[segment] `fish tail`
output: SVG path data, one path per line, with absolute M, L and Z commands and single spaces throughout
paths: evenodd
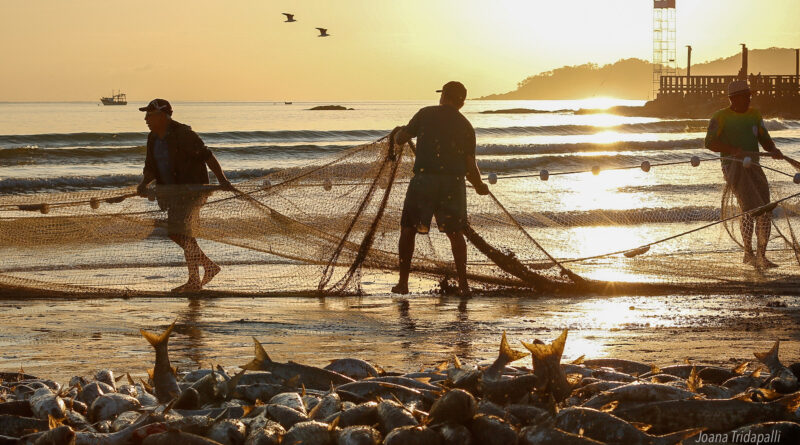
M 778 360 L 779 341 L 775 341 L 774 345 L 769 351 L 762 353 L 754 352 L 754 356 L 760 361 L 766 365 L 771 368 Z
M 253 336 L 254 344 L 254 359 L 246 365 L 242 366 L 242 369 L 249 370 L 262 370 L 265 363 L 272 363 L 272 361 L 260 342 Z
M 170 335 L 173 330 L 177 320 L 176 319 L 161 335 L 157 335 L 140 329 L 140 331 L 144 338 L 155 348 L 163 345 L 167 345 L 168 341 Z
M 233 394 L 234 391 L 239 382 L 246 371 L 246 369 L 242 369 L 242 371 L 241 371 L 235 375 L 225 383 L 228 391 L 227 394 Z
M 778 405 L 784 408 L 786 412 L 793 413 L 800 408 L 800 391 L 785 396 L 770 403 Z
M 500 345 L 499 357 L 503 359 L 506 363 L 510 363 L 525 357 L 530 354 L 511 349 L 507 341 L 506 334 L 507 333 L 503 332 Z
M 652 443 L 654 445 L 673 445 L 681 443 L 684 440 L 695 436 L 707 429 L 705 428 L 693 428 L 672 433 L 661 436 L 654 436 Z
M 559 363 L 565 346 L 568 331 L 565 329 L 560 336 L 549 345 L 535 342 L 532 344 L 521 342 L 531 353 L 533 357 L 540 360 L 556 356 Z

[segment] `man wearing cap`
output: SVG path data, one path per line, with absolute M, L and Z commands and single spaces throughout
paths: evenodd
M 447 235 L 450 241 L 458 276 L 459 292 L 466 295 L 469 291 L 466 273 L 466 244 L 463 231 L 467 224 L 466 195 L 465 178 L 472 184 L 478 194 L 485 195 L 489 193 L 488 186 L 482 181 L 475 157 L 476 140 L 474 130 L 469 122 L 459 111 L 464 104 L 467 92 L 463 84 L 451 80 L 442 89 L 439 105 L 426 107 L 419 110 L 405 127 L 399 127 L 393 132 L 395 141 L 399 146 L 417 136 L 416 157 L 413 169 L 414 175 L 408 186 L 401 219 L 401 233 L 399 243 L 399 258 L 400 274 L 398 284 L 391 289 L 393 293 L 408 294 L 408 278 L 415 245 L 416 233 L 428 233 L 433 216 L 435 216 L 438 229 Z
M 159 205 L 168 211 L 167 226 L 168 236 L 183 249 L 189 272 L 188 282 L 174 289 L 174 292 L 199 290 L 212 279 L 220 271 L 220 267 L 206 256 L 199 246 L 193 234 L 193 225 L 207 196 L 205 192 L 188 189 L 177 190 L 176 185 L 199 184 L 209 184 L 209 176 L 206 166 L 213 172 L 223 189 L 233 189 L 216 158 L 190 126 L 178 122 L 172 119 L 172 108 L 168 101 L 161 99 L 154 99 L 146 106 L 138 109 L 146 113 L 145 120 L 150 130 L 148 137 L 145 164 L 143 171 L 143 178 L 136 191 L 141 195 L 146 195 L 146 186 L 154 180 L 158 186 L 162 186 L 162 193 L 157 192 Z M 201 281 L 199 274 L 200 265 L 205 270 Z
M 759 142 L 774 159 L 783 159 L 781 151 L 777 149 L 766 128 L 760 114 L 756 109 L 750 108 L 751 92 L 746 80 L 735 80 L 728 87 L 730 107 L 717 111 L 711 118 L 705 140 L 705 147 L 721 154 L 723 175 L 726 181 L 726 185 L 736 197 L 742 212 L 749 212 L 741 218 L 740 225 L 745 253 L 743 263 L 752 265 L 758 269 L 778 267 L 766 258 L 766 250 L 770 233 L 772 207 L 767 206 L 771 202 L 768 182 L 763 170 L 758 164 L 759 152 Z M 753 253 L 752 240 L 754 227 L 757 239 L 757 251 Z M 750 157 L 753 163 L 746 166 L 742 161 L 746 157 Z

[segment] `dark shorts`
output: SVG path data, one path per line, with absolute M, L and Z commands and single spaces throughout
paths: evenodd
M 763 170 L 760 166 L 755 165 L 745 168 L 741 162 L 731 162 L 722 165 L 723 172 L 726 182 L 737 199 L 742 212 L 749 211 L 766 205 L 771 202 L 768 182 Z M 771 210 L 771 208 L 766 208 L 761 211 L 754 213 L 753 216 L 757 216 Z
M 439 175 L 417 174 L 410 181 L 406 195 L 401 220 L 401 227 L 408 228 L 415 228 L 418 233 L 428 233 L 432 219 L 435 215 L 437 225 L 440 232 L 449 233 L 461 231 L 467 226 L 466 194 L 465 177 Z
M 169 235 L 182 235 L 190 237 L 195 237 L 195 225 L 199 217 L 199 211 L 208 196 L 206 192 L 199 191 L 176 189 L 163 189 L 159 192 L 157 188 L 157 194 L 159 206 L 167 212 L 166 228 Z

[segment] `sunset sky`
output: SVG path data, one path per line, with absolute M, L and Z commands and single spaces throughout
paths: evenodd
M 374 0 L 210 1 L 41 0 L 18 2 L 2 0 L 0 35 L 3 62 L 0 71 L 0 101 L 93 100 L 120 87 L 132 101 L 158 96 L 178 100 L 298 100 L 427 99 L 445 80 L 460 79 L 467 85 L 470 97 L 511 90 L 524 77 L 561 66 L 594 62 L 602 64 L 630 57 L 651 59 L 652 0 L 493 0 Z M 737 53 L 741 41 L 751 48 L 800 47 L 799 0 L 677 0 L 679 65 L 685 65 L 684 45 L 694 45 L 693 61 L 699 62 Z M 297 23 L 283 23 L 282 12 L 296 13 Z M 328 27 L 331 37 L 318 39 L 315 27 Z

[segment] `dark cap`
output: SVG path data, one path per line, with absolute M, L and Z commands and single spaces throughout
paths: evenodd
M 171 116 L 173 111 L 170 104 L 167 100 L 163 99 L 156 98 L 149 102 L 147 106 L 139 108 L 139 111 L 145 111 L 143 112 L 154 111 L 160 111 L 165 113 Z
M 467 95 L 467 91 L 465 87 L 461 82 L 455 81 L 450 81 L 445 84 L 441 89 L 435 91 L 441 93 L 448 98 L 452 98 L 460 100 L 464 100 Z

